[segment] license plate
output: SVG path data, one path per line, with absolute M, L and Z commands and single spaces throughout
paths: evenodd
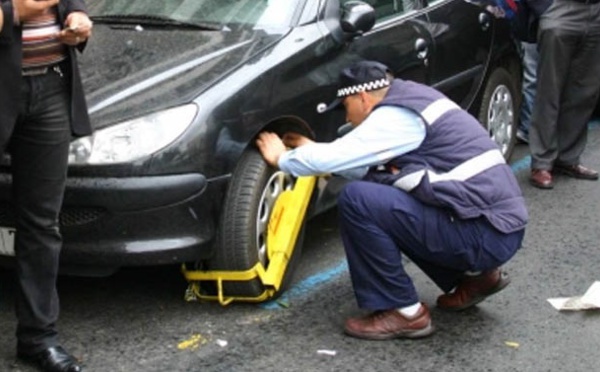
M 14 240 L 16 231 L 14 228 L 4 227 L 0 227 L 0 255 L 9 256 L 15 256 L 14 244 Z

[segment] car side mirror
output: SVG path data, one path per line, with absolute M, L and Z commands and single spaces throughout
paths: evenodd
M 374 9 L 368 4 L 362 1 L 355 0 L 357 1 L 349 1 L 343 4 L 342 10 L 341 25 L 343 31 L 352 35 L 353 36 L 358 36 L 370 30 L 374 26 L 376 17 Z

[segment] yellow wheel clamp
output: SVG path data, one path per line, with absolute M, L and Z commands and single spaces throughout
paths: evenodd
M 271 298 L 280 287 L 304 220 L 307 208 L 316 183 L 316 176 L 298 177 L 292 190 L 284 190 L 279 196 L 276 201 L 268 223 L 267 246 L 267 251 L 269 263 L 266 270 L 260 261 L 250 269 L 242 271 L 234 271 L 188 270 L 184 264 L 182 268 L 183 275 L 190 284 L 185 298 L 189 301 L 193 297 L 205 300 L 218 300 L 221 305 L 227 305 L 234 301 L 261 302 Z M 223 291 L 223 281 L 250 281 L 256 278 L 260 279 L 265 288 L 263 293 L 255 297 L 227 296 Z M 201 293 L 199 284 L 203 281 L 217 282 L 217 295 L 208 295 Z

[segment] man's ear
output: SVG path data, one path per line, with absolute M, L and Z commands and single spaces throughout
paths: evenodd
M 371 113 L 370 112 L 374 106 L 374 98 L 372 95 L 365 91 L 360 91 L 362 92 L 359 92 L 360 97 L 362 106 L 365 111 L 369 113 Z
M 359 99 L 360 97 L 360 102 L 363 107 L 366 107 L 367 104 L 369 99 L 368 94 L 364 91 L 362 91 L 358 93 Z

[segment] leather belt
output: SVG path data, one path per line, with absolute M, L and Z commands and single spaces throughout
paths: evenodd
M 60 64 L 56 64 L 58 65 L 39 67 L 28 68 L 22 69 L 22 76 L 38 76 L 47 74 L 50 70 L 55 72 L 62 77 L 63 75 L 63 69 L 62 69 Z
M 22 76 L 34 76 L 43 75 L 47 73 L 50 69 L 50 67 L 35 67 L 33 68 L 27 68 L 22 70 Z

